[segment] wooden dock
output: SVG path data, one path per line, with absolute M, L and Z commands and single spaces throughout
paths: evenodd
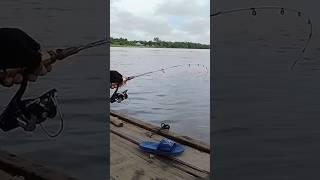
M 209 145 L 197 140 L 166 130 L 159 131 L 159 127 L 154 126 L 145 122 L 111 110 L 110 121 L 110 171 L 112 180 L 182 180 L 209 179 L 210 171 L 210 149 Z M 60 172 L 58 172 L 42 165 L 10 153 L 4 151 L 0 151 L 0 180 L 76 180 L 76 179 Z M 158 141 L 165 137 L 184 145 L 186 151 L 181 155 L 170 158 L 153 155 L 143 152 L 138 149 L 138 144 L 143 141 Z
M 27 159 L 19 157 L 17 155 L 9 153 L 5 151 L 0 151 L 0 179 L 3 180 L 76 180 L 76 179 L 60 172 L 55 171 L 42 165 L 33 162 Z
M 166 130 L 159 131 L 160 128 L 145 122 L 128 116 L 112 110 L 110 113 L 110 148 L 110 156 L 111 179 L 116 180 L 148 180 L 152 179 L 165 180 L 179 180 L 183 179 L 187 180 L 196 179 L 209 179 L 210 171 L 210 146 L 200 141 Z M 138 147 L 139 142 L 146 141 L 158 141 L 165 137 L 184 145 L 185 149 L 186 149 L 184 153 L 176 157 L 170 158 L 152 155 L 139 150 Z

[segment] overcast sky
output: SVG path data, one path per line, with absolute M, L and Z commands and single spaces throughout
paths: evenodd
M 111 10 L 110 21 L 111 37 L 124 37 L 130 40 L 153 40 L 154 37 L 158 37 L 162 40 L 171 41 L 189 41 L 209 44 L 210 34 L 210 0 L 111 0 Z

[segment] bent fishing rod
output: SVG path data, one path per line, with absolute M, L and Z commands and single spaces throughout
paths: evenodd
M 26 131 L 34 131 L 38 123 L 46 134 L 51 137 L 56 137 L 62 132 L 63 128 L 63 121 L 62 114 L 59 108 L 56 97 L 57 95 L 57 90 L 53 89 L 40 96 L 41 97 L 26 99 L 21 99 L 26 90 L 28 85 L 27 70 L 29 69 L 23 68 L 16 68 L 14 69 L 9 69 L 4 72 L 0 72 L 0 77 L 4 77 L 9 74 L 19 73 L 23 74 L 23 80 L 18 90 L 0 116 L 0 128 L 4 131 L 9 131 L 18 127 L 22 128 Z M 109 43 L 109 41 L 105 39 L 101 40 L 90 43 L 83 45 L 71 47 L 63 49 L 55 49 L 47 51 L 42 57 L 42 63 L 45 65 L 49 65 L 54 63 L 59 60 L 63 60 L 84 50 L 103 45 Z M 48 119 L 52 119 L 58 114 L 59 114 L 61 122 L 60 128 L 58 132 L 54 134 L 49 133 L 41 124 Z
M 151 71 L 135 75 L 127 77 L 126 79 L 125 77 L 125 82 L 133 79 L 139 77 L 148 75 L 158 72 L 164 72 L 166 70 L 179 67 L 186 65 L 184 64 L 180 64 L 182 65 L 177 65 L 164 68 L 159 69 L 154 71 Z
M 127 82 L 137 78 L 140 77 L 149 75 L 155 73 L 160 72 L 164 72 L 170 69 L 172 69 L 184 66 L 189 66 L 189 67 L 193 65 L 200 66 L 204 67 L 208 72 L 208 68 L 203 65 L 199 64 L 178 64 L 180 65 L 176 65 L 163 68 L 152 71 L 150 71 L 135 75 L 127 77 L 125 77 L 122 83 L 122 84 L 126 84 Z M 122 92 L 119 93 L 118 90 L 119 90 L 119 86 L 117 86 L 116 89 L 112 95 L 111 94 L 110 102 L 113 103 L 115 102 L 120 103 L 126 99 L 128 99 L 128 93 L 127 95 L 128 90 L 126 90 Z
M 110 103 L 114 103 L 115 102 L 120 103 L 126 99 L 128 99 L 128 93 L 127 95 L 128 90 L 126 90 L 122 92 L 119 93 L 118 90 L 119 90 L 119 86 L 117 86 L 115 91 L 114 92 L 111 96 L 110 99 Z M 131 76 L 124 78 L 122 84 L 124 84 L 129 81 L 139 77 L 149 75 L 158 72 L 164 72 L 165 70 L 174 68 L 182 66 L 183 65 L 174 65 L 176 66 L 171 66 L 166 68 L 162 68 L 154 71 L 151 71 L 143 73 L 136 75 Z
M 309 17 L 304 13 L 303 12 L 296 9 L 283 7 L 273 6 L 263 6 L 259 7 L 243 8 L 242 8 L 227 10 L 222 11 L 218 11 L 210 15 L 212 17 L 220 16 L 226 14 L 232 14 L 245 11 L 249 11 L 251 15 L 256 16 L 258 15 L 258 10 L 279 10 L 279 14 L 283 16 L 287 12 L 291 12 L 297 14 L 298 17 L 304 17 L 309 27 L 309 32 L 307 36 L 307 39 L 305 44 L 302 48 L 300 53 L 296 59 L 293 62 L 290 67 L 290 68 L 292 71 L 299 61 L 303 56 L 306 50 L 309 45 L 312 38 L 313 32 L 313 25 L 310 17 Z

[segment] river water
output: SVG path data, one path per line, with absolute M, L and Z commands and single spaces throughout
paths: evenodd
M 53 71 L 46 76 L 39 78 L 37 82 L 30 83 L 25 98 L 38 96 L 52 88 L 57 88 L 65 123 L 65 127 L 63 133 L 57 138 L 48 138 L 39 128 L 34 132 L 28 133 L 18 129 L 5 133 L 0 131 L 0 149 L 15 153 L 20 156 L 30 159 L 80 179 L 105 179 L 107 172 L 106 141 L 107 137 L 106 128 L 106 119 L 107 115 L 106 106 L 106 90 L 108 87 L 106 81 L 106 61 L 107 52 L 105 46 L 83 52 L 70 58 L 64 62 L 58 62 L 53 66 Z M 32 1 L 22 0 L 13 1 L 9 0 L 2 0 L 0 4 L 1 9 L 0 14 L 0 23 L 2 27 L 16 27 L 21 28 L 42 44 L 43 50 L 54 48 L 61 48 L 74 45 L 80 45 L 105 38 L 106 28 L 106 6 L 102 5 L 107 3 L 102 0 L 87 1 L 85 0 L 74 0 L 68 1 L 60 0 L 56 1 L 44 0 L 36 0 Z M 7 88 L 1 87 L 0 92 L 1 106 L 4 107 L 16 91 L 17 87 Z M 59 121 L 57 119 L 43 123 L 51 132 L 57 130 L 59 126 Z
M 210 57 L 209 50 L 183 49 L 147 48 L 128 48 L 112 47 L 110 52 L 111 58 L 110 66 L 112 70 L 116 70 L 126 76 L 135 75 L 168 67 L 178 65 L 183 65 L 183 66 L 140 77 L 128 82 L 120 91 L 128 89 L 129 99 L 120 103 L 112 103 L 111 109 L 120 111 L 129 115 L 151 123 L 159 127 L 162 121 L 170 124 L 171 130 L 203 141 L 209 144 L 210 122 L 210 103 L 209 99 L 210 95 L 209 89 L 210 85 Z

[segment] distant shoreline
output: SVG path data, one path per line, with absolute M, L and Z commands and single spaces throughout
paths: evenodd
M 181 42 L 163 41 L 161 40 L 157 37 L 156 37 L 151 41 L 150 39 L 149 41 L 143 40 L 129 40 L 125 38 L 115 38 L 111 37 L 111 47 L 118 47 L 137 48 L 170 48 L 189 49 L 210 49 L 210 45 L 206 44 L 197 43 L 191 42 Z
M 160 47 L 144 46 L 138 46 L 122 45 L 115 45 L 111 44 L 110 47 L 116 47 L 131 48 L 157 48 L 161 49 L 159 48 L 172 49 L 201 49 L 208 50 L 211 48 L 185 48 L 179 47 L 175 48 L 165 47 Z

